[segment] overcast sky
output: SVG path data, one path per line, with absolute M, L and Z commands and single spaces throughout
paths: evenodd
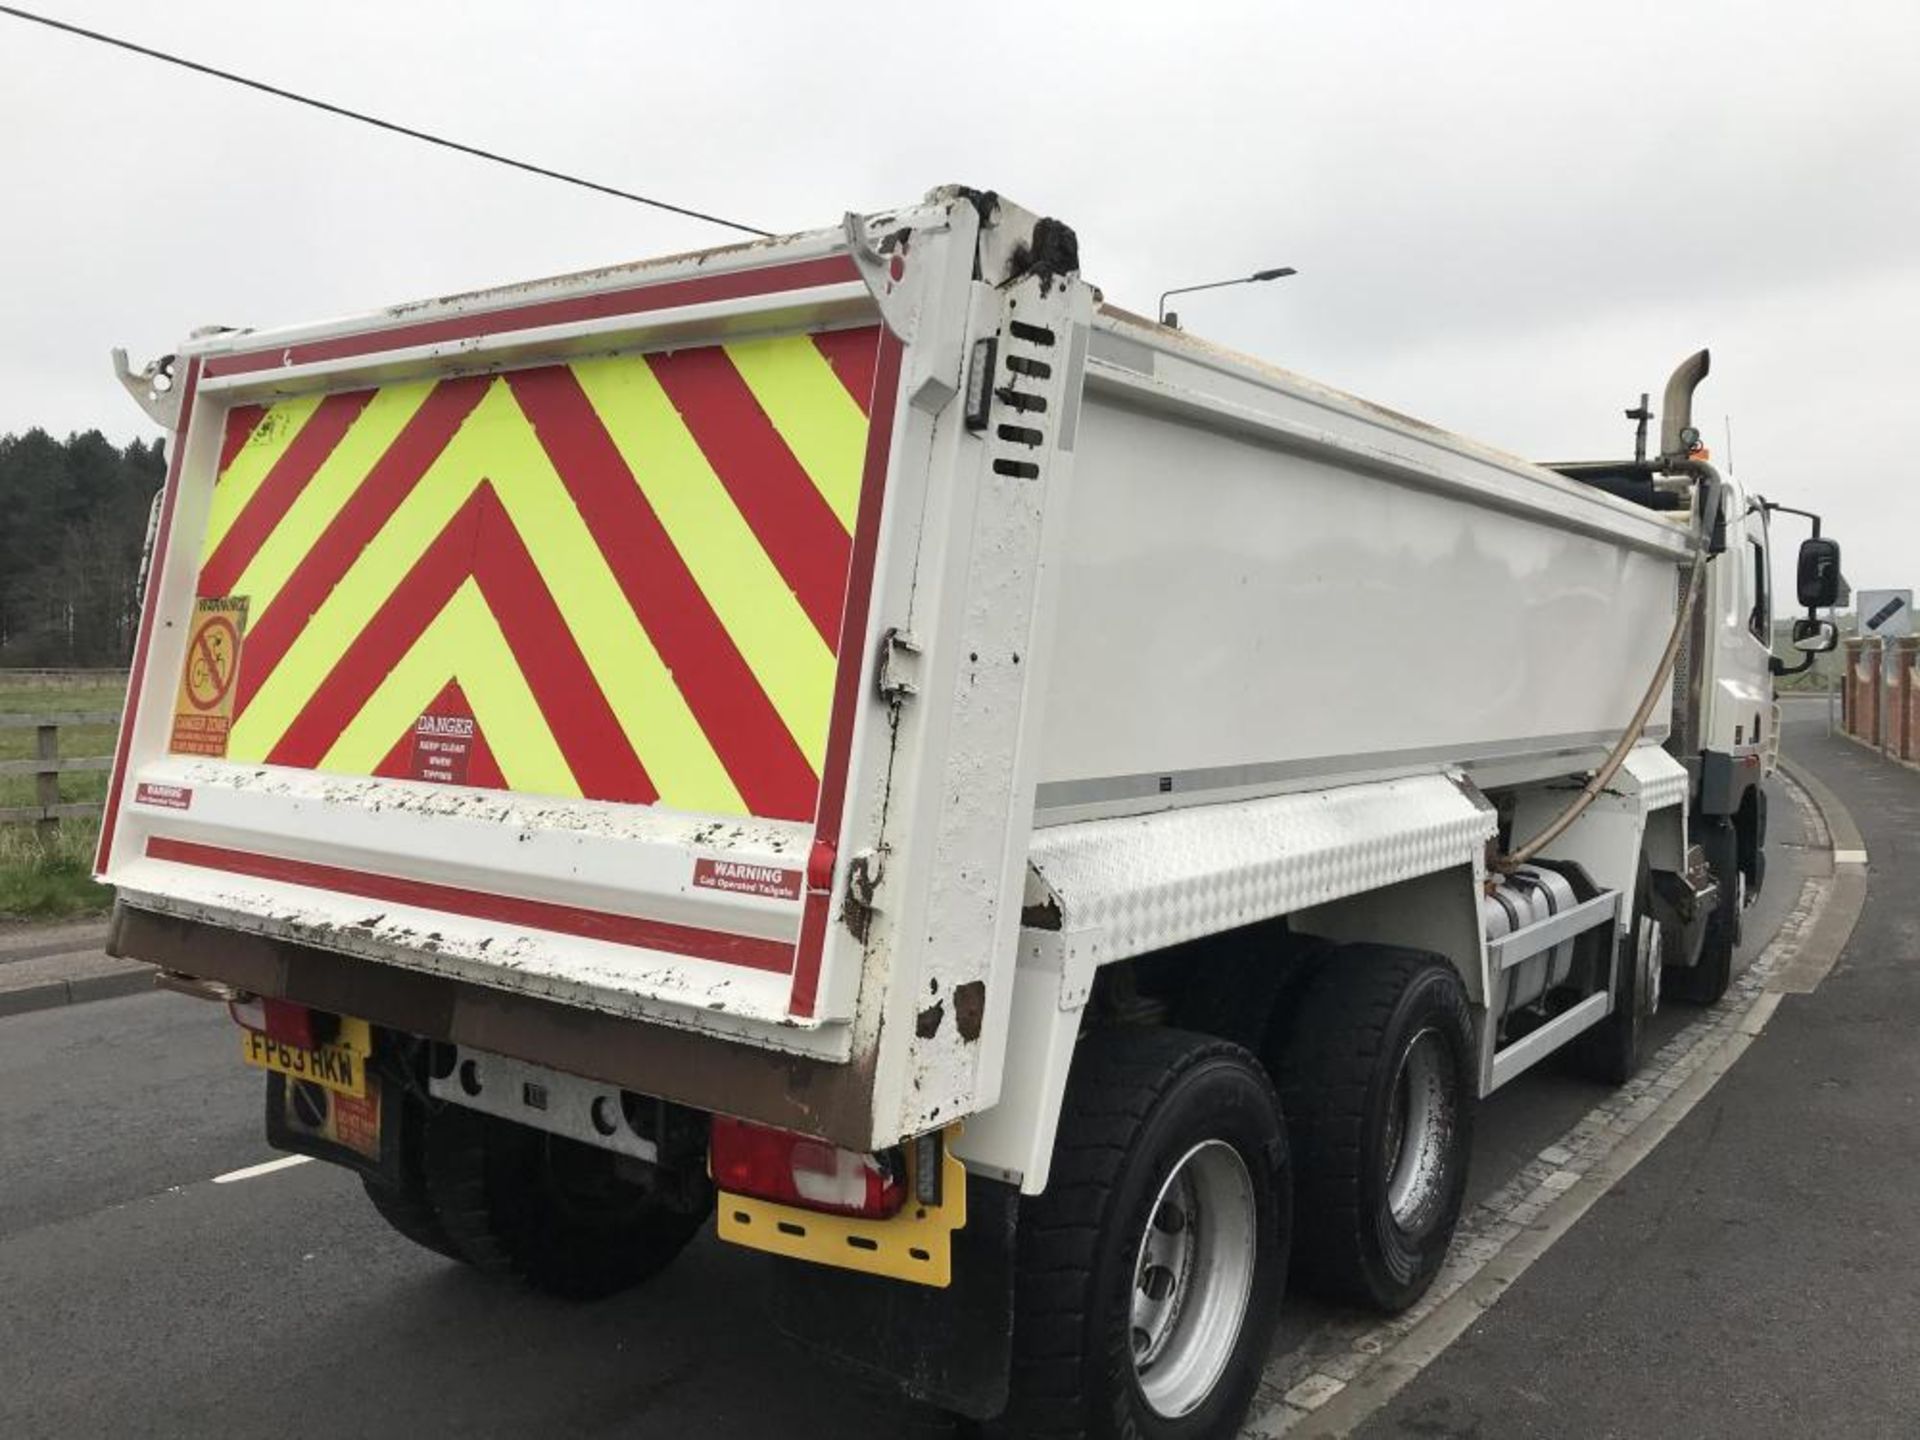
M 307 4 L 36 0 L 45 12 L 577 173 L 783 231 L 900 203 L 950 179 L 992 188 L 1078 228 L 1086 273 L 1116 302 L 1146 311 L 1161 288 L 1289 263 L 1298 278 L 1191 298 L 1180 306 L 1188 328 L 1465 433 L 1541 459 L 1617 455 L 1631 444 L 1622 409 L 1700 344 L 1715 356 L 1696 414 L 1723 465 L 1730 414 L 1737 472 L 1776 498 L 1826 512 L 1856 587 L 1920 584 L 1920 344 L 1920 2 L 1378 3 L 944 5 L 590 4 L 575 0 Z M 430 148 L 0 17 L 0 430 L 99 428 L 118 440 L 153 432 L 110 377 L 110 345 L 150 358 L 200 324 L 273 325 L 716 242 L 728 233 Z

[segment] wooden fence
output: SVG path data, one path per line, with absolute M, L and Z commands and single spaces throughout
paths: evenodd
M 125 686 L 128 672 L 125 668 L 34 668 L 0 667 L 0 686 L 11 688 L 45 688 L 75 686 L 110 685 Z
M 34 729 L 37 733 L 35 755 L 22 759 L 0 760 L 0 777 L 25 774 L 35 776 L 35 805 L 0 807 L 0 823 L 36 822 L 43 830 L 50 830 L 61 818 L 94 816 L 102 809 L 102 801 L 60 802 L 58 777 L 63 773 L 108 771 L 112 766 L 112 756 L 62 756 L 59 749 L 59 730 L 64 727 L 117 727 L 121 719 L 119 711 L 34 714 L 0 714 L 0 730 Z

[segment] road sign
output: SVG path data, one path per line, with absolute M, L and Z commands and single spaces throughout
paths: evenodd
M 1861 636 L 1874 635 L 1891 638 L 1913 635 L 1913 592 L 1907 589 L 1893 590 L 1863 590 L 1856 592 L 1856 612 L 1859 617 Z

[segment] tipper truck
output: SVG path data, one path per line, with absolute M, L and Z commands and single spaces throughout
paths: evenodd
M 1768 504 L 1713 469 L 1689 420 L 1704 351 L 1668 385 L 1656 451 L 1617 461 L 1534 465 L 1106 305 L 1082 276 L 1075 232 L 989 193 L 951 186 L 910 207 L 796 235 L 273 331 L 211 329 L 124 382 L 173 436 L 96 872 L 118 891 L 111 949 L 158 966 L 160 983 L 231 1007 L 237 1060 L 262 1070 L 270 1143 L 352 1168 L 384 1220 L 430 1251 L 570 1297 L 642 1284 L 703 1230 L 769 1255 L 775 1318 L 803 1342 L 921 1400 L 1018 1435 L 1230 1435 L 1249 1406 L 1288 1284 L 1390 1312 L 1412 1304 L 1440 1266 L 1460 1211 L 1477 1102 L 1556 1051 L 1606 1082 L 1627 1079 L 1661 992 L 1710 1003 L 1726 988 L 1742 908 L 1765 878 L 1763 777 L 1775 744 Z M 1798 558 L 1800 667 L 1832 642 L 1840 554 L 1815 525 Z

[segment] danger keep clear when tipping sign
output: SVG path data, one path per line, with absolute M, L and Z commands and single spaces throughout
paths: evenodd
M 199 598 L 195 603 L 176 700 L 169 750 L 176 754 L 223 758 L 227 753 L 248 605 L 246 596 Z

